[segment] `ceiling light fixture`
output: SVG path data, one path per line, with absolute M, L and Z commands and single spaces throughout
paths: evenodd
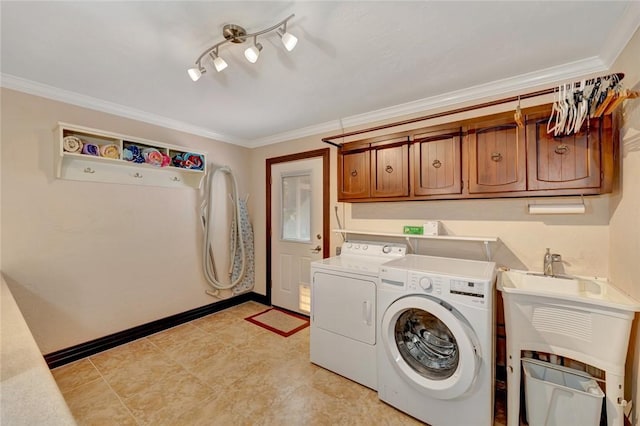
M 254 63 L 257 61 L 263 47 L 261 43 L 257 42 L 257 37 L 268 33 L 274 31 L 279 35 L 284 46 L 288 51 L 292 51 L 296 46 L 298 39 L 293 35 L 287 31 L 287 22 L 296 15 L 292 14 L 275 25 L 266 29 L 252 33 L 247 33 L 243 27 L 233 24 L 228 24 L 223 27 L 223 35 L 225 40 L 217 43 L 203 52 L 195 62 L 196 66 L 188 70 L 188 74 L 193 81 L 197 81 L 206 71 L 202 63 L 203 59 L 207 56 L 211 57 L 216 71 L 221 72 L 228 66 L 227 62 L 219 56 L 218 51 L 219 47 L 227 43 L 234 43 L 238 44 L 243 43 L 253 37 L 253 45 L 245 50 L 244 55 L 249 62 Z

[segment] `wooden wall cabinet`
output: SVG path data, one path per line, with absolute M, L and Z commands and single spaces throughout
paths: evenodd
M 377 199 L 409 196 L 409 158 L 408 135 L 394 135 L 370 140 L 350 143 L 341 148 L 338 157 L 338 201 L 349 201 L 359 199 Z
M 489 193 L 522 191 L 527 189 L 526 172 L 526 155 L 525 132 L 513 120 L 512 115 L 509 119 L 501 120 L 497 123 L 479 123 L 468 131 L 469 163 L 469 193 Z
M 601 164 L 600 119 L 591 119 L 581 132 L 570 136 L 556 137 L 547 133 L 546 129 L 548 117 L 529 120 L 526 125 L 528 148 L 528 190 L 550 190 L 572 188 L 599 188 L 601 184 Z
M 371 148 L 371 195 L 374 197 L 400 197 L 409 195 L 409 177 L 408 138 L 403 137 L 390 140 L 374 143 Z
M 490 198 L 601 194 L 611 192 L 616 166 L 618 135 L 617 121 L 610 115 L 590 120 L 578 134 L 557 138 L 547 134 L 546 128 L 551 106 L 545 105 L 524 110 L 525 124 L 524 128 L 517 125 L 511 112 L 450 123 L 346 144 L 338 151 L 339 187 L 338 200 L 355 202 L 450 199 Z
M 412 179 L 412 193 L 417 196 L 427 196 L 449 194 L 460 194 L 462 190 L 461 161 L 461 128 L 442 132 L 413 133 L 411 149 Z
M 350 200 L 370 197 L 370 153 L 368 149 L 362 149 L 347 150 L 340 153 L 338 164 L 339 173 L 338 184 L 338 200 Z

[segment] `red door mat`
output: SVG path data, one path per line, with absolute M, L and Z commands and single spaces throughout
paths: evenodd
M 261 327 L 285 337 L 288 337 L 309 326 L 310 322 L 308 318 L 301 315 L 299 315 L 276 308 L 271 308 L 260 313 L 244 318 L 248 321 Z

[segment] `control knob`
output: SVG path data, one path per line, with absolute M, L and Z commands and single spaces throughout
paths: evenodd
M 431 279 L 427 277 L 421 277 L 419 281 L 419 285 L 424 291 L 429 292 L 432 290 L 433 285 Z
M 387 245 L 384 245 L 382 249 L 383 253 L 387 254 L 391 252 L 391 246 Z

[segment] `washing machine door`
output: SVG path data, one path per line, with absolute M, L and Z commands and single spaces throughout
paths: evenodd
M 478 373 L 479 366 L 482 361 L 477 337 L 466 321 L 458 311 L 440 300 L 427 296 L 415 295 L 398 299 L 387 308 L 381 322 L 381 335 L 386 354 L 398 373 L 417 389 L 431 397 L 441 399 L 454 399 L 466 393 L 471 387 Z

